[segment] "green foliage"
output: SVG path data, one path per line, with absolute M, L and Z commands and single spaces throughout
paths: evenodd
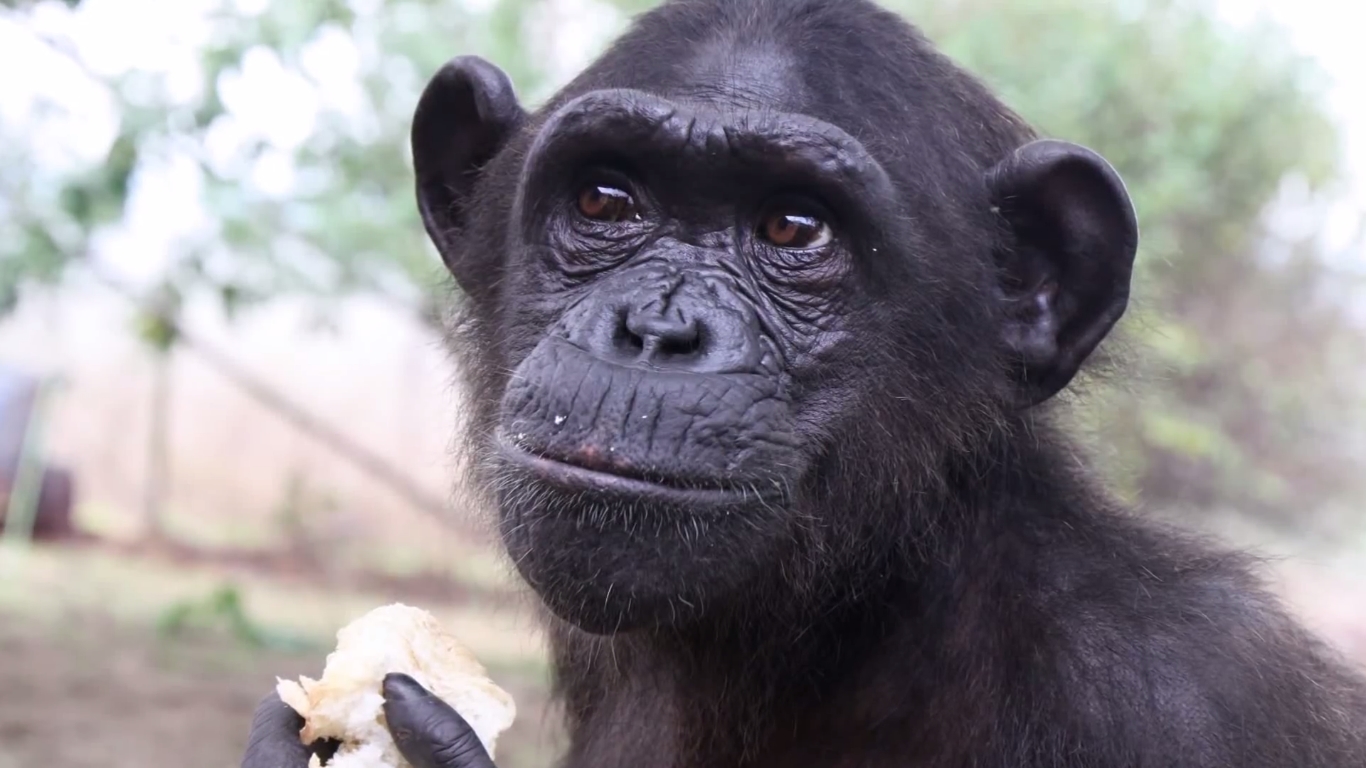
M 265 45 L 285 69 L 314 82 L 306 60 L 310 48 L 331 35 L 350 41 L 356 48 L 358 99 L 350 110 L 323 104 L 314 130 L 290 156 L 299 185 L 283 198 L 264 191 L 249 180 L 269 148 L 260 143 L 225 167 L 207 168 L 209 203 L 221 227 L 221 238 L 239 269 L 256 266 L 277 282 L 260 290 L 264 296 L 284 290 L 327 297 L 359 292 L 387 297 L 418 312 L 445 292 L 440 265 L 417 218 L 408 148 L 408 123 L 418 95 L 432 73 L 457 52 L 479 53 L 510 62 L 509 71 L 523 87 L 534 86 L 541 74 L 518 51 L 524 14 L 535 2 L 504 0 L 484 14 L 463 11 L 459 5 L 433 0 L 411 0 L 381 4 L 336 2 L 311 4 L 272 3 L 260 17 L 220 16 L 215 46 L 205 54 L 214 82 L 239 67 L 247 55 Z
M 48 178 L 36 168 L 26 174 L 21 151 L 0 182 L 6 201 L 0 207 L 0 275 L 0 314 L 13 306 L 24 282 L 51 282 L 85 254 L 100 230 L 123 219 L 132 181 L 142 169 L 175 156 L 190 158 L 200 169 L 213 229 L 182 243 L 174 267 L 164 280 L 186 294 L 207 291 L 219 297 L 228 313 L 281 294 L 309 295 L 322 300 L 360 293 L 386 298 L 431 320 L 430 305 L 448 296 L 443 274 L 416 214 L 407 141 L 408 121 L 421 88 L 438 67 L 457 52 L 478 52 L 505 62 L 519 86 L 532 91 L 544 79 L 541 69 L 519 53 L 525 19 L 540 3 L 530 0 L 502 0 L 481 13 L 436 0 L 404 0 L 382 3 L 328 0 L 308 3 L 272 2 L 258 15 L 241 15 L 227 1 L 213 14 L 210 41 L 202 52 L 201 88 L 188 100 L 170 89 L 166 73 L 131 71 L 103 81 L 119 106 L 119 132 L 101 165 L 47 186 L 29 180 Z M 323 46 L 339 40 L 354 53 L 356 97 L 351 104 L 320 103 L 314 128 L 299 146 L 276 146 L 266 137 L 248 135 L 223 152 L 223 137 L 235 133 L 234 113 L 225 102 L 225 85 L 252 60 L 277 63 L 285 75 L 316 93 L 320 74 L 309 60 Z M 261 186 L 256 175 L 270 165 L 288 165 L 295 184 L 285 195 Z
M 251 619 L 238 587 L 228 584 L 218 588 L 203 599 L 181 601 L 172 605 L 162 613 L 157 624 L 158 633 L 165 638 L 173 638 L 193 629 L 225 631 L 238 642 L 250 647 L 289 651 L 319 650 L 321 646 L 307 639 L 269 630 Z

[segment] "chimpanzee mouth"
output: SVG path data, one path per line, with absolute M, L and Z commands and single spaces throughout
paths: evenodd
M 586 466 L 569 457 L 554 456 L 517 443 L 500 431 L 496 437 L 497 448 L 502 458 L 511 464 L 553 485 L 575 492 L 594 492 L 644 501 L 655 501 L 692 508 L 705 507 L 730 507 L 758 502 L 771 504 L 785 496 L 777 483 L 762 484 L 718 481 L 704 482 L 669 477 L 620 464 L 592 466 Z

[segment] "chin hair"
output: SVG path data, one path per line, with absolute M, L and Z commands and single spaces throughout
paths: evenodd
M 491 472 L 499 519 L 499 533 L 516 569 L 552 612 L 560 618 L 592 634 L 606 634 L 667 625 L 674 626 L 702 617 L 709 603 L 744 590 L 746 583 L 771 570 L 792 541 L 792 514 L 755 494 L 733 507 L 699 513 L 683 505 L 596 492 L 574 492 L 546 483 L 525 470 L 503 463 Z

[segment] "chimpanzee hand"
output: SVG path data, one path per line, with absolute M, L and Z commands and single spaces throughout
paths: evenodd
M 383 682 L 384 712 L 389 729 L 401 754 L 415 768 L 496 768 L 470 725 L 452 708 L 429 692 L 410 677 L 400 674 L 388 674 Z M 298 734 L 304 722 L 297 713 L 272 693 L 258 707 L 254 715 L 242 768 L 306 768 L 310 755 L 316 752 L 324 760 L 331 757 L 338 746 L 334 743 L 302 744 Z

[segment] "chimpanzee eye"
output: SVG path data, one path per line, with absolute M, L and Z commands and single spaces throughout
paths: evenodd
M 761 227 L 761 236 L 770 243 L 783 249 L 815 249 L 829 244 L 833 238 L 831 227 L 821 219 L 809 215 L 785 212 L 775 212 L 766 216 Z
M 577 203 L 580 214 L 589 219 L 608 222 L 618 222 L 630 219 L 638 219 L 639 215 L 633 198 L 628 192 L 610 185 L 590 182 L 580 190 Z

